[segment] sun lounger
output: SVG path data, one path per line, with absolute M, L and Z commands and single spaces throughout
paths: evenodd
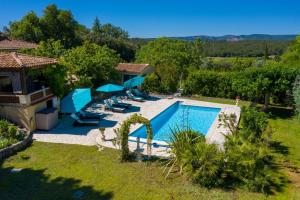
M 71 117 L 75 120 L 73 124 L 75 126 L 94 126 L 99 124 L 99 120 L 95 119 L 80 119 L 77 115 L 73 113 L 72 115 L 71 113 Z
M 118 100 L 116 96 L 115 96 L 111 97 L 111 99 L 113 104 L 111 105 L 118 107 L 126 108 L 130 108 L 132 105 L 128 103 L 120 102 L 122 101 Z
M 143 102 L 144 100 L 144 98 L 135 96 L 130 92 L 132 91 L 127 90 L 129 91 L 126 91 L 127 94 L 129 98 L 135 101 Z
M 136 96 L 141 97 L 146 99 L 149 98 L 149 95 L 145 93 L 140 91 L 141 90 L 135 89 L 134 88 L 133 92 Z
M 116 112 L 120 112 L 121 113 L 125 112 L 125 108 L 115 107 L 111 104 L 109 100 L 104 100 L 105 105 L 105 109 L 112 110 L 110 111 Z
M 82 119 L 99 119 L 101 118 L 101 114 L 99 113 L 94 113 L 88 112 L 81 110 L 77 113 L 76 113 L 79 118 Z

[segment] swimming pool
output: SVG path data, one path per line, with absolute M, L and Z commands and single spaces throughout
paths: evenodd
M 171 135 L 172 135 L 171 130 L 177 128 L 177 127 L 181 129 L 189 127 L 191 129 L 199 132 L 205 135 L 207 134 L 209 129 L 215 120 L 219 113 L 221 109 L 220 108 L 204 107 L 197 106 L 187 105 L 182 104 L 182 102 L 178 101 L 170 106 L 165 110 L 155 117 L 150 121 L 152 127 L 153 133 L 153 140 L 162 141 L 166 142 L 170 141 Z M 129 135 L 135 137 L 140 137 L 142 140 L 147 138 L 146 130 L 146 126 L 142 126 Z

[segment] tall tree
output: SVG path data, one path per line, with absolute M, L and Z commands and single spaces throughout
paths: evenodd
M 19 21 L 10 22 L 9 27 L 9 32 L 11 35 L 11 37 L 22 40 L 33 42 L 37 42 L 41 41 L 44 37 L 44 35 L 41 24 L 37 15 L 32 11 L 27 14 Z
M 129 37 L 128 33 L 119 27 L 115 26 L 111 24 L 107 24 L 101 25 L 101 24 L 98 18 L 96 18 L 91 29 L 89 36 L 89 41 L 95 43 L 99 45 L 106 45 L 110 48 L 115 50 L 120 56 L 123 60 L 127 61 L 131 61 L 134 59 L 135 55 L 135 49 L 136 49 L 135 45 L 133 45 L 129 39 Z
M 34 12 L 30 12 L 26 15 L 19 21 L 14 21 L 9 24 L 8 32 L 9 32 L 11 37 L 23 40 L 32 42 L 36 42 L 45 41 L 49 39 L 60 40 L 64 47 L 72 47 L 80 43 L 80 40 L 84 38 L 82 35 L 86 34 L 87 29 L 83 25 L 79 25 L 72 15 L 70 11 L 58 9 L 56 5 L 53 4 L 46 7 L 41 18 L 38 17 Z
M 69 47 L 73 46 L 77 43 L 79 42 L 77 37 L 75 33 L 77 25 L 78 25 L 77 21 L 73 18 L 73 16 L 71 12 L 66 10 L 62 10 L 58 9 L 56 5 L 52 4 L 52 5 L 47 6 L 45 10 L 43 15 L 40 20 L 43 28 L 45 37 L 49 39 L 60 40 L 64 46 Z
M 265 43 L 265 48 L 264 59 L 267 60 L 269 59 L 269 50 L 268 45 L 269 44 Z
M 199 68 L 202 63 L 203 63 L 202 58 L 203 60 L 203 55 L 204 51 L 202 42 L 200 38 L 196 38 L 194 42 L 193 41 L 193 46 L 192 51 L 193 61 L 192 65 L 197 68 Z
M 137 57 L 136 62 L 144 63 L 148 63 L 156 68 L 156 74 L 159 78 L 161 85 L 161 90 L 164 92 L 173 92 L 177 89 L 179 82 L 181 76 L 183 75 L 183 79 L 187 74 L 188 68 L 191 64 L 193 62 L 193 58 L 191 52 L 190 43 L 185 41 L 165 38 L 161 38 L 154 40 L 141 47 L 141 48 L 137 53 Z
M 101 39 L 102 35 L 101 35 L 102 33 L 100 21 L 98 18 L 99 17 L 96 17 L 90 32 L 90 41 L 92 42 L 99 43 L 97 44 L 101 43 Z

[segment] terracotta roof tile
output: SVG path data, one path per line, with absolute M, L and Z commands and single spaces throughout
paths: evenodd
M 4 39 L 6 40 L 1 40 L 0 43 L 0 50 L 14 50 L 30 48 L 30 49 L 35 48 L 37 48 L 38 45 L 34 43 L 18 40 L 8 39 Z
M 21 54 L 14 52 L 10 53 L 0 53 L 0 70 L 4 70 L 2 69 L 9 70 L 17 70 L 23 68 L 39 68 L 50 64 L 54 64 L 57 63 L 57 60 L 52 58 L 42 57 L 28 55 L 24 54 Z
M 125 63 L 119 63 L 116 69 L 117 69 L 117 71 L 123 72 L 136 73 L 140 73 L 144 71 L 148 66 L 149 68 L 149 64 L 141 64 Z

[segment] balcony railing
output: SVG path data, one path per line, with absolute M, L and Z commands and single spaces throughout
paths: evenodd
M 43 89 L 36 91 L 26 95 L 7 94 L 0 94 L 0 104 L 16 104 L 27 105 L 31 105 L 39 102 L 53 95 L 52 90 L 51 92 L 50 88 L 43 88 Z

